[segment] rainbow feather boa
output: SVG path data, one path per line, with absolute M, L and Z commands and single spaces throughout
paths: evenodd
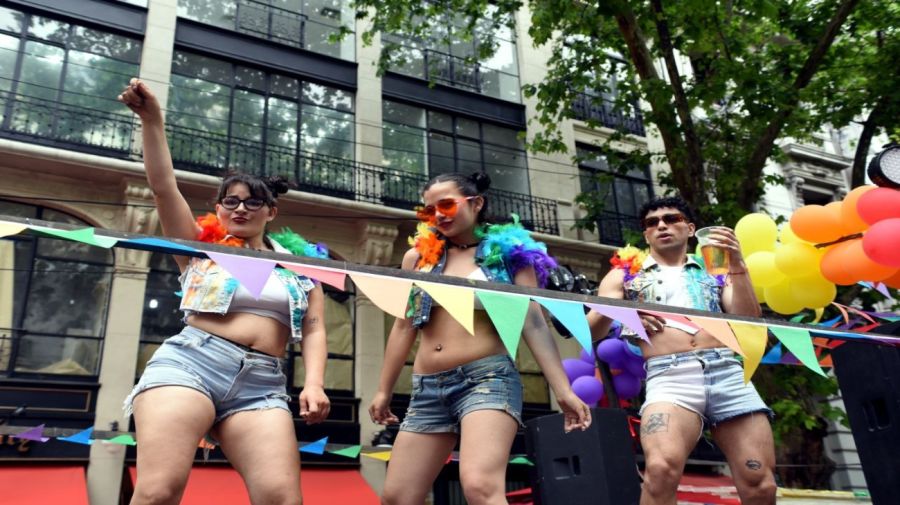
M 322 243 L 317 244 L 308 241 L 298 234 L 287 228 L 282 228 L 281 232 L 270 233 L 268 236 L 296 256 L 310 257 L 328 259 L 328 248 Z M 209 213 L 196 219 L 201 229 L 196 240 L 205 242 L 238 247 L 243 247 L 244 240 L 230 235 L 214 214 Z
M 484 251 L 483 266 L 492 267 L 507 265 L 513 278 L 517 272 L 527 267 L 534 267 L 539 287 L 545 287 L 550 271 L 558 266 L 556 262 L 547 252 L 545 244 L 534 240 L 528 231 L 521 225 L 518 215 L 512 214 L 512 223 L 502 224 L 479 225 L 475 231 L 475 237 L 481 241 L 479 248 Z M 420 254 L 416 267 L 421 271 L 429 272 L 439 262 L 446 245 L 445 239 L 426 223 L 419 223 L 415 236 L 410 239 L 410 244 Z
M 624 270 L 626 282 L 634 278 L 641 270 L 643 262 L 649 255 L 647 251 L 638 248 L 627 244 L 625 247 L 618 249 L 610 260 L 610 264 L 615 268 L 619 268 Z

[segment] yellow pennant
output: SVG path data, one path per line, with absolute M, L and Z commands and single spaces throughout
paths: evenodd
M 416 281 L 415 284 L 424 290 L 471 334 L 474 334 L 474 289 L 433 283 Z
M 744 380 L 746 384 L 755 372 L 764 354 L 765 348 L 767 341 L 767 329 L 765 325 L 745 323 L 734 321 L 728 321 L 731 327 L 744 352 Z
M 0 238 L 19 234 L 27 228 L 25 225 L 21 225 L 16 223 L 6 222 L 0 221 Z
M 388 462 L 391 457 L 391 452 L 390 450 L 384 451 L 368 453 L 362 453 L 359 455 L 363 456 L 383 461 Z
M 412 282 L 404 279 L 369 275 L 357 273 L 350 273 L 351 278 L 356 287 L 378 307 L 385 312 L 401 319 L 405 319 L 405 314 Z

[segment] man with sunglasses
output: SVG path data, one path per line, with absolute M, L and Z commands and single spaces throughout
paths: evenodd
M 775 459 L 773 438 L 769 420 L 772 412 L 761 399 L 752 384 L 744 384 L 742 367 L 733 352 L 706 331 L 662 315 L 640 311 L 640 317 L 651 343 L 635 339 L 642 351 L 647 372 L 646 398 L 641 410 L 641 442 L 645 458 L 645 467 L 641 504 L 675 504 L 677 488 L 688 457 L 707 426 L 726 457 L 743 504 L 774 504 L 776 488 L 773 474 Z M 626 260 L 617 256 L 613 262 L 616 266 L 602 279 L 597 296 L 759 317 L 760 308 L 752 287 L 737 239 L 731 229 L 719 226 L 710 234 L 711 244 L 728 250 L 730 254 L 729 273 L 724 276 L 712 276 L 688 253 L 690 240 L 696 229 L 690 208 L 682 198 L 670 197 L 653 200 L 642 207 L 640 215 L 644 238 L 649 246 L 649 254 L 634 256 Z M 604 338 L 609 330 L 611 320 L 592 311 L 588 316 L 594 338 Z M 634 339 L 633 332 L 625 336 Z

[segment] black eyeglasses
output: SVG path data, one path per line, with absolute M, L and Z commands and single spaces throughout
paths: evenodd
M 667 225 L 673 225 L 677 223 L 686 222 L 688 218 L 680 213 L 675 214 L 667 214 L 660 216 L 654 216 L 645 218 L 642 223 L 644 229 L 650 228 L 658 226 L 659 222 L 662 221 Z
M 220 200 L 220 204 L 227 210 L 235 210 L 243 203 L 245 208 L 249 211 L 255 211 L 260 209 L 266 204 L 265 200 L 254 197 L 250 197 L 245 199 L 241 199 L 235 196 L 226 196 Z

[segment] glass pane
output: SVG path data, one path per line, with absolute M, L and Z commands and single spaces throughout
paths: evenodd
M 518 137 L 519 132 L 513 129 L 500 127 L 485 123 L 482 125 L 484 137 L 484 142 L 511 148 L 516 149 L 524 150 L 524 142 Z
M 464 118 L 456 118 L 456 133 L 457 135 L 469 137 L 476 140 L 481 139 L 480 134 L 479 123 L 476 121 Z
M 353 112 L 353 93 L 327 86 L 304 82 L 303 85 L 303 101 L 319 106 L 341 111 L 349 112 Z
M 223 2 L 219 0 L 178 0 L 178 16 L 213 25 L 229 29 L 234 29 L 235 25 L 235 13 L 238 1 L 229 1 Z
M 8 365 L 11 349 L 12 328 L 18 327 L 20 318 L 24 309 L 25 291 L 29 275 L 28 271 L 31 266 L 31 240 L 20 240 L 0 239 L 0 371 L 5 371 Z
M 425 109 L 391 101 L 383 100 L 383 121 L 422 128 L 426 128 L 425 117 Z
M 302 130 L 301 149 L 310 152 L 350 160 L 354 159 L 354 115 L 311 105 L 304 105 L 302 111 Z
M 325 295 L 325 320 L 327 336 L 327 345 L 329 353 L 343 355 L 353 358 L 353 323 L 350 308 L 354 298 L 349 297 L 342 303 L 329 296 Z
M 79 26 L 73 26 L 69 48 L 116 59 L 135 64 L 140 63 L 141 49 L 141 43 L 136 40 L 109 33 L 94 30 Z
M 228 85 L 232 85 L 232 65 L 228 63 L 213 59 L 181 51 L 175 51 L 173 61 L 172 71 L 177 74 L 190 77 L 196 77 L 201 78 L 206 81 L 216 82 Z
M 109 250 L 76 242 L 58 239 L 38 238 L 37 254 L 41 256 L 92 262 L 110 265 L 114 262 L 111 250 Z M 89 225 L 71 215 L 50 209 L 43 209 L 41 219 L 60 223 L 78 225 L 85 227 Z
M 424 175 L 426 171 L 426 133 L 424 129 L 416 128 L 388 122 L 383 122 L 383 166 L 391 168 L 395 168 Z
M 631 189 L 631 185 L 627 180 L 617 179 L 615 182 L 615 191 L 619 213 L 631 216 L 636 216 L 638 211 L 633 193 Z
M 159 342 L 179 332 L 183 325 L 179 308 L 181 298 L 175 293 L 181 289 L 178 281 L 179 269 L 170 255 L 155 252 L 151 258 L 151 270 L 147 278 L 144 299 L 144 308 L 142 317 L 141 340 Z
M 446 114 L 433 111 L 428 111 L 428 128 L 431 130 L 437 130 L 449 133 L 453 133 L 453 126 L 452 117 Z
M 454 153 L 453 138 L 436 132 L 430 132 L 428 141 L 429 163 L 429 176 L 433 176 L 444 173 L 455 172 Z
M 13 81 L 16 62 L 18 58 L 19 39 L 5 34 L 0 34 L 0 91 L 7 91 L 11 89 Z M 4 110 L 0 110 L 0 121 L 2 119 Z M 5 100 L 3 104 L 3 109 L 5 109 Z
M 21 335 L 14 369 L 19 372 L 32 372 L 52 374 L 77 375 L 97 375 L 102 340 L 59 337 L 31 334 Z
M 0 7 L 0 30 L 4 30 L 12 32 L 21 32 L 24 18 L 24 14 L 18 11 L 10 9 L 4 7 Z
M 509 75 L 514 76 L 518 76 L 518 69 L 516 53 L 516 47 L 515 42 L 506 41 L 502 40 L 498 40 L 498 46 L 494 55 L 489 59 L 482 62 L 482 66 L 491 69 L 496 70 Z
M 265 93 L 267 88 L 266 83 L 266 75 L 264 72 L 246 67 L 238 66 L 235 73 L 235 85 L 238 86 L 260 91 Z
M 30 19 L 28 34 L 37 38 L 61 43 L 65 43 L 68 36 L 69 25 L 65 23 L 58 21 L 34 15 L 32 15 Z
M 25 53 L 22 57 L 21 82 L 19 86 L 19 94 L 34 98 L 50 101 L 56 101 L 61 72 L 65 55 L 64 49 L 38 42 L 28 41 L 25 46 Z
M 151 359 L 153 355 L 161 345 L 156 343 L 141 343 L 139 347 L 136 370 L 136 377 L 140 377 L 143 373 L 146 367 L 147 362 Z
M 234 93 L 230 151 L 229 156 L 229 162 L 230 168 L 253 173 L 258 172 L 263 164 L 262 159 L 262 146 L 263 122 L 265 110 L 265 97 L 252 92 L 236 89 Z
M 483 171 L 481 148 L 480 143 L 473 141 L 462 139 L 458 139 L 457 144 L 457 157 L 458 155 L 457 171 L 466 174 Z
M 67 261 L 58 261 L 36 258 L 29 288 L 25 318 L 23 326 L 27 331 L 45 333 L 76 336 L 93 336 L 98 337 L 103 335 L 112 274 L 108 268 L 82 263 Z
M 0 214 L 5 214 L 11 216 L 27 218 L 35 218 L 37 215 L 37 208 L 31 205 L 23 204 L 4 200 L 0 200 Z
M 522 194 L 530 194 L 527 165 L 524 151 L 501 148 L 484 144 L 485 169 L 492 179 L 492 188 L 501 189 Z
M 278 174 L 290 179 L 293 178 L 296 159 L 296 151 L 298 143 L 298 106 L 297 102 L 276 98 L 268 98 L 268 108 L 266 138 L 266 160 L 267 174 Z
M 301 91 L 300 82 L 296 79 L 275 74 L 271 76 L 271 93 L 277 95 L 292 98 L 296 100 L 300 98 Z

